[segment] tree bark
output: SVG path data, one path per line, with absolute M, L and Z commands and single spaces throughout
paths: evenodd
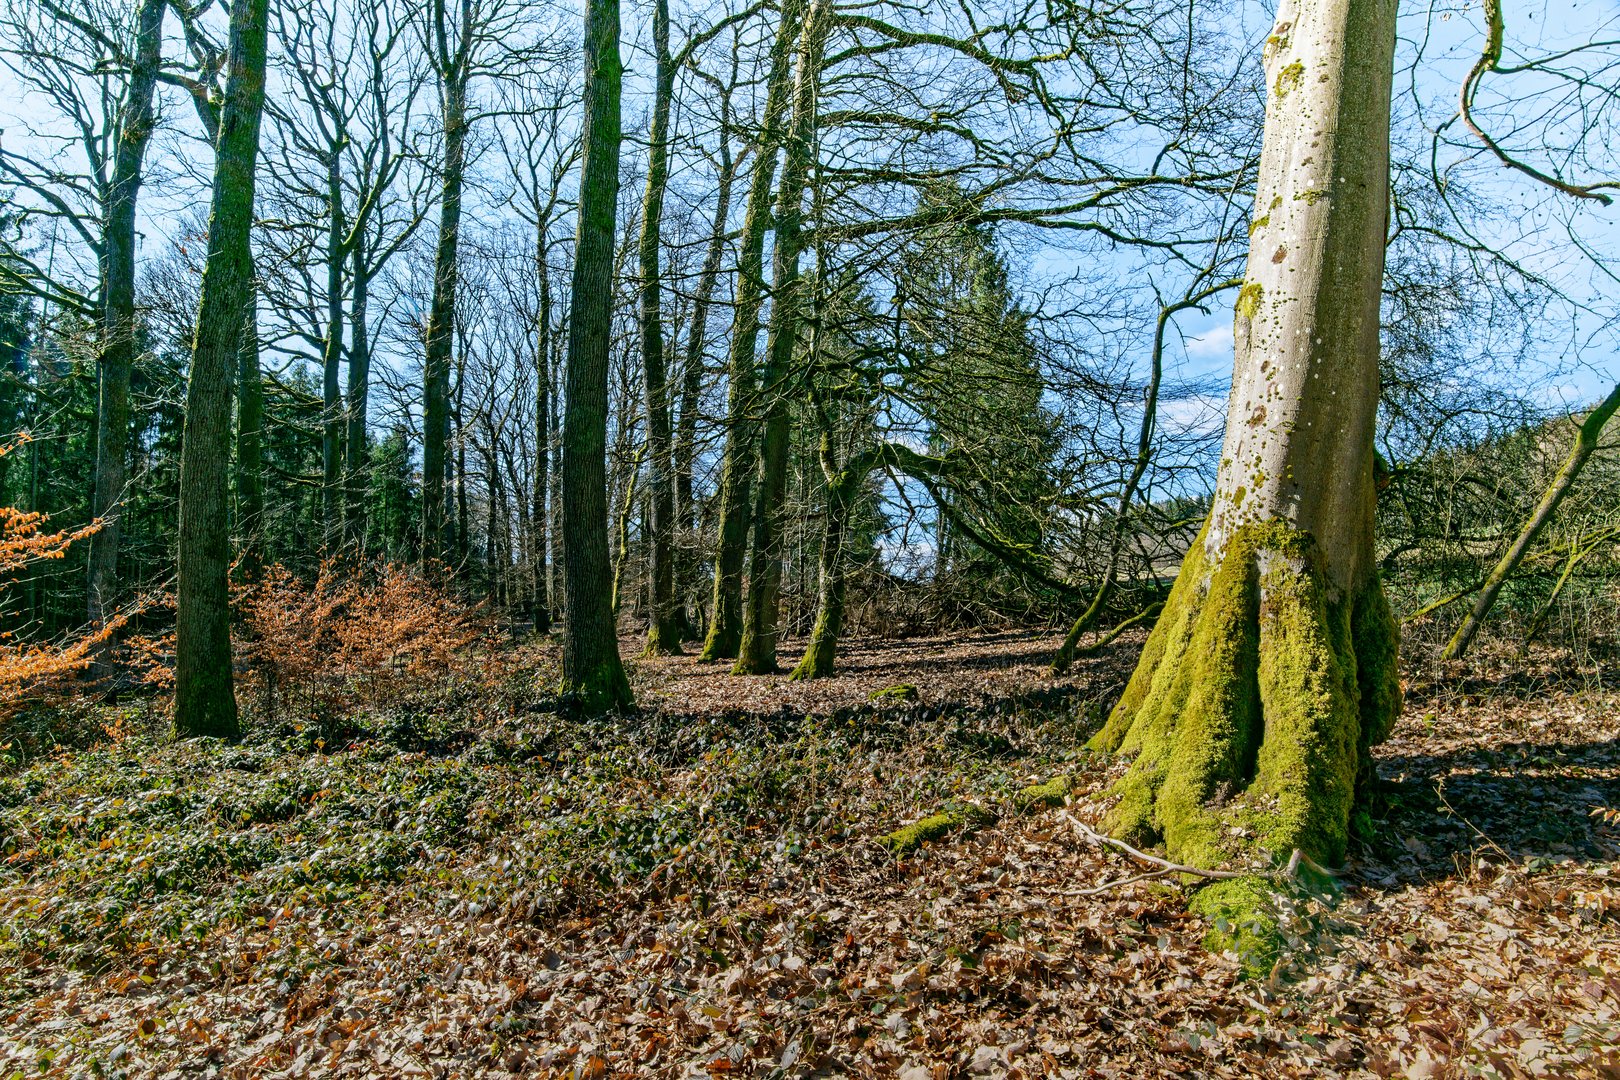
M 1620 383 L 1585 417 L 1578 428 L 1575 443 L 1565 461 L 1510 547 L 1493 568 L 1480 589 L 1473 606 L 1441 654 L 1441 659 L 1456 659 L 1465 655 L 1505 584 L 1517 570 L 1534 543 L 1554 515 L 1597 447 L 1602 431 L 1620 407 Z
M 618 651 L 616 628 L 610 603 L 611 573 L 608 556 L 606 480 L 606 439 L 609 357 L 611 345 L 615 225 L 619 177 L 621 66 L 619 52 L 619 0 L 588 0 L 585 18 L 585 114 L 578 233 L 570 301 L 570 319 L 565 376 L 566 409 L 562 437 L 562 531 L 568 536 L 564 573 L 568 616 L 563 641 L 563 690 L 592 713 L 630 706 L 632 698 Z
M 340 379 L 344 332 L 343 275 L 347 256 L 347 228 L 340 166 L 343 141 L 339 140 L 332 144 L 328 161 L 326 281 L 326 335 L 323 345 L 322 484 L 322 547 L 329 552 L 336 548 L 342 535 L 343 494 L 342 489 L 344 418 Z
M 793 43 L 797 40 L 805 0 L 784 0 L 777 40 L 773 43 L 762 126 L 756 145 L 738 261 L 728 373 L 727 428 L 721 463 L 719 532 L 710 627 L 699 659 L 709 661 L 738 657 L 743 631 L 742 585 L 751 510 L 751 480 L 755 465 L 755 425 L 748 413 L 754 404 L 756 351 L 763 291 L 763 240 L 771 225 L 771 196 L 777 161 L 781 118 L 788 105 Z
M 1191 548 L 1130 683 L 1092 748 L 1135 755 L 1107 824 L 1118 838 L 1162 843 L 1173 860 L 1206 868 L 1300 851 L 1322 865 L 1335 865 L 1344 855 L 1357 789 L 1371 777 L 1369 748 L 1386 736 L 1399 708 L 1395 631 L 1373 559 L 1374 475 L 1373 432 L 1378 397 L 1379 311 L 1388 194 L 1389 126 L 1396 4 L 1393 0 L 1284 0 L 1264 51 L 1269 93 L 1248 269 L 1236 303 L 1234 375 L 1215 496 L 1206 526 Z M 1227 917 L 1253 903 L 1253 880 L 1203 890 L 1195 907 Z
M 422 554 L 424 562 L 450 559 L 454 539 L 449 530 L 446 466 L 450 424 L 450 378 L 458 272 L 459 233 L 464 182 L 466 119 L 466 76 L 457 65 L 441 75 L 442 118 L 445 143 L 433 295 L 425 337 L 423 440 L 423 533 Z
M 783 505 L 786 492 L 790 423 L 789 396 L 786 388 L 792 372 L 800 321 L 800 273 L 802 205 L 810 168 L 819 91 L 821 61 L 832 9 L 828 0 L 812 0 L 802 37 L 791 128 L 787 141 L 775 223 L 772 307 L 764 385 L 765 401 L 759 488 L 754 512 L 749 587 L 742 641 L 733 671 L 738 675 L 776 672 L 780 590 L 783 567 Z
M 358 229 L 350 252 L 352 269 L 350 322 L 351 334 L 348 368 L 345 450 L 344 514 L 346 543 L 358 552 L 362 547 L 365 539 L 365 507 L 369 458 L 368 433 L 369 415 L 369 368 L 370 364 L 368 312 L 370 268 L 368 264 L 364 231 Z
M 647 655 L 681 653 L 681 635 L 677 618 L 674 570 L 675 502 L 668 386 L 659 279 L 662 212 L 669 167 L 669 122 L 675 77 L 674 61 L 670 53 L 668 0 L 654 0 L 653 35 L 656 69 L 642 229 L 639 246 L 639 317 L 647 430 L 649 525 L 647 538 L 650 582 L 649 626 L 646 644 Z
M 130 381 L 136 353 L 135 266 L 137 203 L 143 178 L 144 158 L 155 125 L 154 92 L 161 65 L 162 29 L 167 0 L 143 0 L 137 13 L 133 63 L 117 115 L 118 136 L 111 180 L 107 190 L 101 257 L 102 279 L 102 322 L 98 369 L 98 398 L 95 436 L 92 514 L 102 520 L 102 527 L 90 537 L 88 556 L 88 618 L 92 628 L 102 626 L 118 603 L 121 584 L 118 575 L 121 505 L 125 492 L 130 444 Z
M 550 565 L 548 561 L 549 513 L 549 490 L 551 467 L 551 422 L 552 376 L 550 359 L 552 346 L 551 304 L 545 223 L 541 221 L 537 240 L 538 314 L 536 360 L 537 392 L 535 406 L 535 470 L 530 511 L 532 542 L 531 552 L 533 583 L 532 614 L 536 634 L 546 634 L 551 628 L 553 603 Z
M 248 310 L 254 298 L 251 235 L 260 122 L 264 102 L 268 0 L 238 0 L 232 11 L 227 81 L 217 146 L 208 245 L 187 394 L 181 461 L 177 573 L 175 727 L 177 735 L 234 738 L 240 733 L 232 677 L 228 575 L 230 552 L 227 507 L 232 373 L 240 358 Z
M 827 499 L 821 548 L 818 559 L 819 576 L 816 617 L 806 652 L 789 677 L 794 681 L 829 677 L 834 674 L 837 647 L 843 628 L 847 577 L 844 550 L 850 515 L 863 486 L 872 469 L 888 458 L 882 446 L 852 455 L 841 470 L 835 464 L 830 431 L 824 428 L 820 438 L 819 455 L 822 469 L 827 481 Z

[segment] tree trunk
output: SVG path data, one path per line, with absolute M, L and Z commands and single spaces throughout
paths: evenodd
M 830 19 L 829 0 L 814 0 L 806 20 L 800 53 L 791 132 L 788 136 L 775 222 L 772 310 L 764 383 L 765 405 L 758 497 L 754 512 L 749 588 L 743 633 L 734 674 L 757 674 L 777 671 L 778 612 L 783 565 L 783 506 L 786 490 L 790 426 L 789 397 L 786 384 L 791 377 L 800 319 L 800 272 L 802 203 L 809 171 L 819 90 L 821 58 Z
M 181 461 L 177 573 L 175 727 L 177 735 L 235 738 L 239 732 L 232 676 L 228 574 L 230 552 L 227 510 L 232 371 L 239 361 L 248 310 L 254 299 L 251 236 L 260 121 L 264 101 L 268 0 L 239 0 L 232 10 L 227 83 L 217 146 L 208 245 L 187 394 Z
M 1511 546 L 1488 575 L 1471 609 L 1441 654 L 1443 660 L 1457 659 L 1465 654 L 1505 584 L 1515 572 L 1542 531 L 1552 518 L 1597 447 L 1602 431 L 1620 406 L 1620 383 L 1579 424 L 1575 443 L 1564 463 Z
M 730 99 L 729 92 L 720 101 L 721 138 L 719 152 L 721 161 L 712 227 L 693 302 L 692 317 L 683 365 L 673 456 L 677 526 L 683 538 L 677 568 L 679 607 L 678 618 L 684 637 L 695 637 L 696 621 L 685 608 L 695 595 L 699 564 L 698 523 L 694 483 L 697 425 L 703 382 L 708 316 L 724 255 L 732 189 L 736 170 L 729 139 Z
M 882 457 L 881 448 L 853 455 L 841 471 L 835 466 L 830 432 L 824 429 L 821 435 L 819 452 L 823 471 L 827 478 L 827 499 L 821 548 L 818 561 L 819 576 L 816 617 L 806 652 L 789 677 L 793 680 L 807 680 L 832 676 L 837 648 L 844 620 L 846 585 L 844 547 L 851 511 L 868 475 Z
M 167 0 L 143 0 L 137 14 L 133 64 L 117 116 L 118 137 L 105 209 L 105 222 L 102 237 L 102 313 L 92 513 L 102 520 L 102 527 L 91 536 L 88 557 L 88 618 L 92 628 L 102 626 L 118 603 L 120 587 L 118 569 L 121 505 L 125 492 L 130 441 L 130 380 L 136 352 L 135 263 L 137 206 L 146 152 L 155 123 L 153 97 L 161 62 L 162 28 Z
M 781 118 L 788 105 L 793 42 L 797 41 L 804 0 L 784 0 L 778 36 L 772 47 L 765 106 L 751 179 L 739 255 L 728 376 L 727 428 L 721 463 L 719 532 L 710 627 L 699 659 L 709 661 L 738 657 L 743 632 L 742 581 L 747 547 L 751 497 L 751 476 L 755 467 L 755 427 L 749 412 L 754 403 L 756 349 L 764 287 L 763 276 L 763 240 L 771 224 L 771 196 L 777 160 Z
M 323 350 L 322 483 L 322 546 L 329 553 L 339 545 L 342 533 L 342 482 L 344 417 L 340 383 L 340 370 L 343 354 L 343 278 L 347 235 L 340 167 L 340 144 L 333 144 L 328 165 L 328 225 L 326 258 L 327 280 L 327 324 Z
M 666 356 L 660 304 L 660 260 L 661 222 L 669 162 L 668 131 L 675 72 L 669 49 L 668 0 L 655 0 L 653 26 L 656 71 L 642 228 L 639 246 L 639 316 L 647 423 L 646 453 L 649 463 L 649 525 L 647 537 L 650 585 L 649 625 L 646 654 L 679 654 L 681 635 L 677 619 L 674 572 L 675 509 Z
M 537 243 L 537 263 L 539 303 L 536 360 L 537 389 L 535 413 L 535 438 L 536 456 L 531 508 L 533 596 L 532 615 L 536 634 L 546 634 L 551 628 L 553 604 L 550 566 L 548 560 L 550 462 L 552 377 L 550 359 L 552 345 L 551 298 L 546 251 L 545 224 L 542 220 Z
M 369 460 L 368 432 L 369 418 L 369 366 L 370 362 L 368 314 L 370 270 L 363 231 L 358 231 L 351 252 L 352 283 L 350 322 L 351 332 L 347 388 L 347 427 L 345 441 L 344 528 L 347 544 L 357 552 L 362 548 L 365 538 L 365 508 Z
M 1386 736 L 1399 708 L 1395 630 L 1373 560 L 1373 428 L 1378 398 L 1379 310 L 1388 192 L 1389 115 L 1396 6 L 1394 0 L 1284 0 L 1264 51 L 1269 93 L 1248 271 L 1236 305 L 1234 375 L 1216 491 L 1206 527 L 1194 542 L 1128 687 L 1092 747 L 1135 755 L 1107 822 L 1114 835 L 1140 843 L 1161 842 L 1172 859 L 1200 867 L 1301 853 L 1329 866 L 1343 858 L 1357 788 L 1371 776 L 1369 748 Z M 1255 905 L 1256 883 L 1248 878 L 1203 889 L 1195 907 L 1230 917 Z
M 562 530 L 568 537 L 564 570 L 567 614 L 563 645 L 563 689 L 589 713 L 630 706 L 631 694 L 618 651 L 616 628 L 610 603 L 611 573 L 608 557 L 606 481 L 606 440 L 609 359 L 611 344 L 616 205 L 619 186 L 620 101 L 622 70 L 619 54 L 619 0 L 588 0 L 585 18 L 585 114 L 578 233 L 570 302 L 570 319 L 565 376 L 566 407 L 562 442 Z
M 423 533 L 422 554 L 424 562 L 450 559 L 453 538 L 448 528 L 447 449 L 450 426 L 450 380 L 458 270 L 459 230 L 463 195 L 466 122 L 466 85 L 459 69 L 444 78 L 442 89 L 442 114 L 445 144 L 440 206 L 441 214 L 435 260 L 434 290 L 425 339 L 423 438 Z

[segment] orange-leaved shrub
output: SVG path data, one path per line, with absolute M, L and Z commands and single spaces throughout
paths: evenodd
M 302 696 L 309 706 L 335 705 L 346 699 L 372 700 L 420 688 L 459 669 L 469 649 L 491 638 L 493 626 L 480 607 L 465 603 L 414 568 L 396 564 L 326 562 L 312 583 L 279 565 L 269 566 L 258 581 L 238 587 L 235 602 L 241 625 L 235 650 L 247 677 L 259 681 L 272 708 L 278 693 L 292 703 Z

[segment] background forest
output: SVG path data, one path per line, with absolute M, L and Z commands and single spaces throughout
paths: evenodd
M 1355 819 L 1347 865 L 1277 894 L 1265 935 L 1188 915 L 1185 880 L 1134 862 L 1077 816 L 1124 768 L 1082 748 L 1114 706 L 1215 499 L 1234 360 L 1233 313 L 1251 319 L 1250 240 L 1290 208 L 1255 205 L 1267 109 L 1290 92 L 1263 67 L 1288 12 L 1227 0 L 614 3 L 511 0 L 7 0 L 0 15 L 0 1059 L 21 1073 L 155 1075 L 185 1062 L 218 1075 L 907 1075 L 1325 1075 L 1596 1075 L 1618 1066 L 1616 652 L 1620 627 L 1620 410 L 1616 15 L 1600 3 L 1407 5 L 1397 25 L 1376 432 L 1376 570 L 1399 625 L 1406 705 Z

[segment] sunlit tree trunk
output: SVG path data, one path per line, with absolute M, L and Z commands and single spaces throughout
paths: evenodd
M 228 574 L 230 552 L 227 501 L 233 368 L 239 363 L 249 307 L 254 301 L 254 268 L 251 245 L 256 163 L 265 90 L 267 0 L 238 0 L 232 10 L 227 82 L 218 135 L 208 244 L 187 394 L 181 461 L 177 572 L 175 727 L 180 736 L 236 737 L 239 731 L 232 676 Z
M 121 506 L 128 480 L 127 465 L 130 449 L 130 381 L 136 353 L 135 258 L 138 194 L 143 180 L 144 158 L 155 124 L 153 98 L 161 64 L 162 27 L 167 0 L 143 0 L 137 12 L 133 64 L 118 111 L 116 148 L 106 202 L 101 255 L 102 313 L 92 512 L 103 521 L 102 528 L 91 536 L 88 557 L 88 617 L 92 627 L 101 625 L 117 604 L 120 585 L 118 570 Z
M 1264 50 L 1269 93 L 1248 271 L 1236 305 L 1234 374 L 1216 491 L 1206 526 L 1192 546 L 1131 682 L 1092 747 L 1134 755 L 1107 822 L 1115 835 L 1139 842 L 1161 842 L 1173 859 L 1200 866 L 1249 862 L 1264 852 L 1281 860 L 1295 850 L 1329 865 L 1343 858 L 1357 789 L 1371 776 L 1369 748 L 1386 736 L 1399 708 L 1395 630 L 1374 563 L 1374 421 L 1378 401 L 1379 311 L 1388 194 L 1389 128 L 1395 0 L 1284 0 Z M 1202 892 L 1206 911 L 1227 910 L 1244 888 L 1228 882 Z
M 756 381 L 756 352 L 763 295 L 763 244 L 772 219 L 771 201 L 782 119 L 788 107 L 793 46 L 798 37 L 804 0 L 784 0 L 777 38 L 773 44 L 761 132 L 757 141 L 739 252 L 729 361 L 726 437 L 722 453 L 719 499 L 719 531 L 710 626 L 700 658 L 707 661 L 737 657 L 743 633 L 742 585 L 751 511 L 752 475 L 756 466 L 756 425 L 748 413 L 754 404 Z
M 606 479 L 606 439 L 609 355 L 611 346 L 615 219 L 619 183 L 621 63 L 619 53 L 619 0 L 589 0 L 585 17 L 585 114 L 578 231 L 571 294 L 565 381 L 566 406 L 562 437 L 562 528 L 567 537 L 564 569 L 567 615 L 563 644 L 563 691 L 576 697 L 586 711 L 597 712 L 630 705 L 631 695 L 617 647 L 616 627 L 610 601 L 612 582 L 608 555 Z

